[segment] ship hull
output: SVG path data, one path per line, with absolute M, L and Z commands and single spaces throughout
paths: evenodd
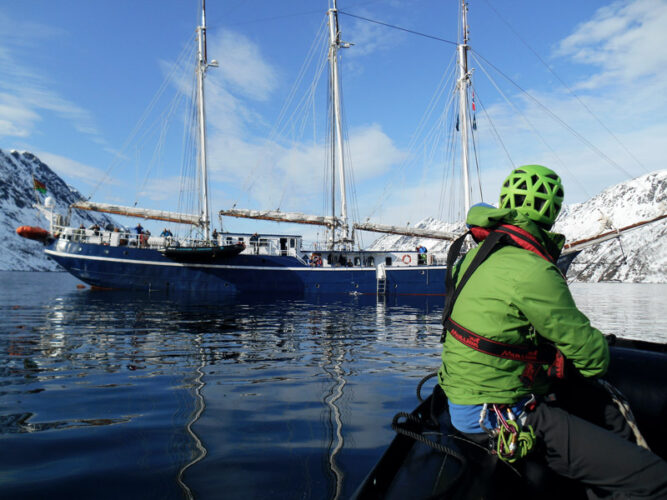
M 74 276 L 94 287 L 131 290 L 164 291 L 206 291 L 230 293 L 261 293 L 306 294 L 315 293 L 378 294 L 378 276 L 376 267 L 310 267 L 294 257 L 288 256 L 242 254 L 211 263 L 176 262 L 166 257 L 159 250 L 128 247 L 120 247 L 59 240 L 46 247 L 46 254 Z M 383 293 L 405 295 L 444 295 L 445 266 L 427 266 L 395 267 L 387 266 Z

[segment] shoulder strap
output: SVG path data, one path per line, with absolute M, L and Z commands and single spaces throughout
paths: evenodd
M 454 263 L 460 252 L 464 240 L 469 233 L 466 233 L 453 242 L 449 250 L 447 258 L 447 266 L 445 286 L 446 299 L 442 319 L 443 327 L 447 320 L 451 314 L 455 302 L 462 289 L 474 272 L 498 246 L 505 237 L 503 233 L 493 231 L 489 235 L 482 243 L 477 253 L 468 267 L 457 286 L 453 274 Z M 443 330 L 443 337 L 446 331 L 447 330 Z
M 557 251 L 557 247 L 548 238 L 544 240 L 549 244 L 549 243 L 555 248 L 544 248 L 540 242 L 532 235 L 527 231 L 515 226 L 507 224 L 503 224 L 495 229 L 495 231 L 507 234 L 514 244 L 519 247 L 530 251 L 540 256 L 551 263 L 555 262 L 553 251 Z

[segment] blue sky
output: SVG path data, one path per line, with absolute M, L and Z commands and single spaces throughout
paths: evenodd
M 495 202 L 501 180 L 515 164 L 545 163 L 563 176 L 567 203 L 582 202 L 609 185 L 664 167 L 667 99 L 667 0 L 538 2 L 519 0 L 473 0 L 469 16 L 477 109 L 482 193 L 486 201 Z M 160 155 L 151 159 L 153 145 L 123 146 L 179 54 L 193 42 L 199 12 L 197 0 L 28 1 L 0 3 L 0 148 L 32 151 L 80 191 L 101 201 L 175 210 L 181 157 L 179 136 L 169 136 Z M 277 130 L 302 125 L 296 118 L 279 122 L 280 113 L 327 12 L 327 0 L 208 0 L 209 59 L 218 59 L 221 68 L 210 70 L 207 80 L 212 211 L 235 205 L 245 208 L 323 212 L 320 122 L 304 122 L 303 137 L 276 135 Z M 340 14 L 343 39 L 355 44 L 342 52 L 344 105 L 359 216 L 381 222 L 401 225 L 430 216 L 453 220 L 460 217 L 459 185 L 446 175 L 434 143 L 446 144 L 435 125 L 448 96 L 438 101 L 429 120 L 425 113 L 444 74 L 450 70 L 455 46 Z M 338 10 L 456 42 L 458 3 L 454 0 L 339 0 Z M 253 221 L 225 219 L 225 228 L 233 231 L 254 230 Z M 261 231 L 300 230 L 272 225 L 260 225 Z M 497 68 L 532 97 L 525 95 L 492 68 Z M 107 170 L 112 182 L 96 187 Z M 120 164 L 118 156 L 130 159 L 128 168 Z M 324 102 L 311 102 L 308 106 L 325 109 Z M 562 119 L 578 136 L 557 123 Z M 492 117 L 493 128 L 486 124 L 485 115 Z M 314 75 L 303 77 L 307 85 Z

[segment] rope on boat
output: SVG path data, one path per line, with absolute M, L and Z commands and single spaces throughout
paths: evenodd
M 427 375 L 423 378 L 421 380 L 418 384 L 416 391 L 417 393 L 417 397 L 420 402 L 423 402 L 424 400 L 421 395 L 421 389 L 425 383 L 425 382 L 439 374 L 436 372 L 434 372 Z
M 602 379 L 598 379 L 598 383 L 610 394 L 612 400 L 623 416 L 634 434 L 637 445 L 650 451 L 648 444 L 641 433 L 636 422 L 636 420 L 628 402 L 620 390 L 607 381 Z
M 403 428 L 399 422 L 398 422 L 400 418 L 405 418 L 405 423 L 412 422 L 421 426 L 424 422 L 418 417 L 406 412 L 399 412 L 394 417 L 392 421 L 392 428 L 396 433 L 404 435 L 411 438 L 447 455 L 451 456 L 459 461 L 464 466 L 466 465 L 467 461 L 463 455 L 449 447 L 428 438 L 421 433 L 413 431 Z M 435 434 L 442 435 L 442 433 L 433 433 Z

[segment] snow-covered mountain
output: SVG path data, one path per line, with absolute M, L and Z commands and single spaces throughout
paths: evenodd
M 22 238 L 16 233 L 16 229 L 21 225 L 37 226 L 48 229 L 48 221 L 33 206 L 36 202 L 37 195 L 42 203 L 45 195 L 35 193 L 33 178 L 44 184 L 47 189 L 46 195 L 54 199 L 57 213 L 66 214 L 69 205 L 84 198 L 77 190 L 69 186 L 45 164 L 31 153 L 12 151 L 8 153 L 0 149 L 0 242 L 0 270 L 47 271 L 63 270 L 56 264 L 47 258 L 40 243 Z M 104 226 L 115 223 L 111 218 L 101 214 L 78 211 L 81 213 L 73 214 L 71 224 L 83 224 L 87 227 L 93 224 Z
M 667 170 L 661 170 L 619 184 L 608 188 L 587 202 L 566 207 L 554 226 L 554 230 L 565 234 L 569 243 L 578 240 L 631 225 L 637 222 L 651 219 L 667 213 Z M 568 278 L 582 281 L 610 281 L 615 280 L 627 282 L 667 283 L 667 248 L 665 244 L 667 233 L 667 218 L 627 232 L 620 237 L 584 250 L 574 261 L 568 273 Z
M 564 234 L 569 242 L 580 240 L 662 215 L 667 213 L 667 170 L 661 170 L 616 185 L 605 190 L 587 202 L 563 207 L 553 230 Z M 576 281 L 613 281 L 659 283 L 667 283 L 667 218 L 657 222 L 623 233 L 620 238 L 610 240 L 586 249 L 575 259 L 568 273 L 568 279 Z M 447 241 L 392 235 L 385 235 L 374 242 L 370 249 L 414 250 L 417 246 L 424 245 L 429 251 L 444 255 L 450 245 Z M 440 231 L 463 232 L 463 224 L 450 224 L 427 217 L 415 227 Z

